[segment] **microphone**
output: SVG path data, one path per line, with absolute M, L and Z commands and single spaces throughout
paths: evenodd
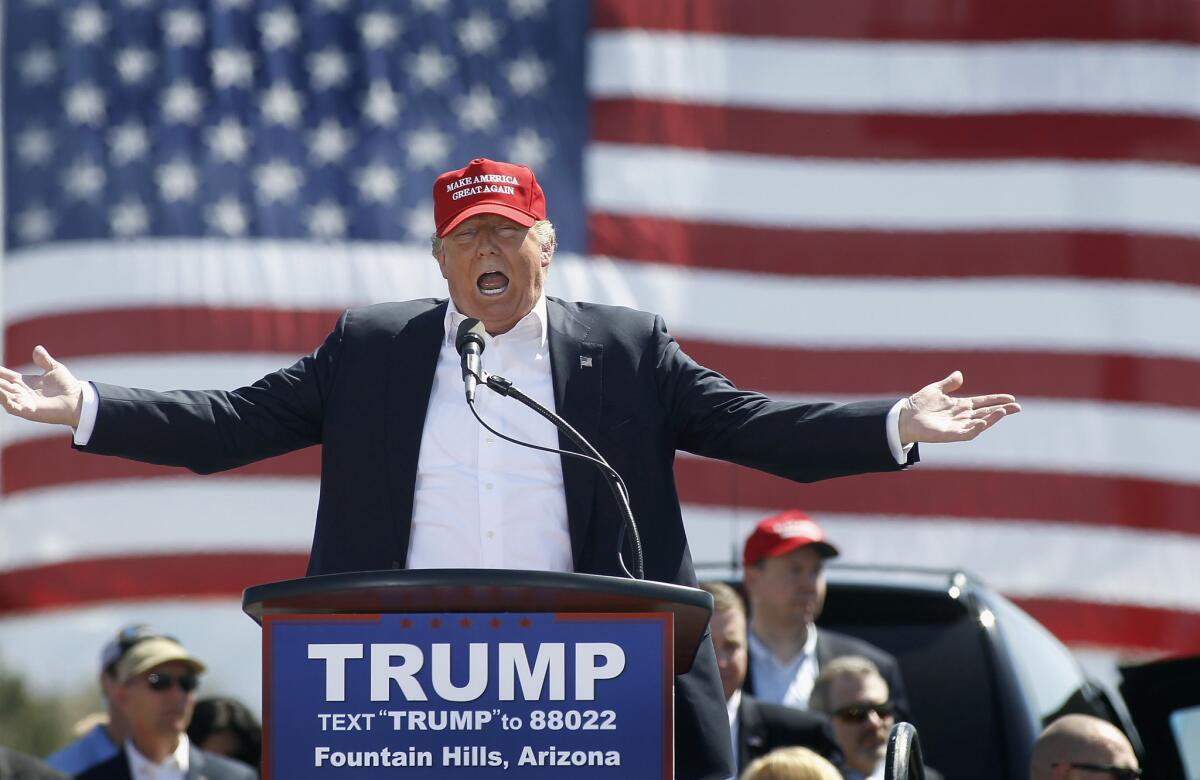
M 473 403 L 477 384 L 482 375 L 481 361 L 480 357 L 485 347 L 485 342 L 484 338 L 485 328 L 480 320 L 473 318 L 467 318 L 459 326 L 455 342 L 456 350 L 461 355 L 462 369 L 462 374 L 465 386 L 465 393 L 468 403 Z

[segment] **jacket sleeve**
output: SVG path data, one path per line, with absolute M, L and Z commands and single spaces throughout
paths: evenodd
M 348 317 L 345 312 L 322 345 L 293 365 L 266 376 L 251 385 L 231 391 L 210 390 L 200 391 L 181 390 L 161 392 L 94 383 L 100 403 L 95 428 L 87 444 L 76 448 L 89 453 L 113 455 L 154 464 L 185 467 L 199 473 L 210 473 L 234 468 L 321 442 L 325 404 L 333 387 Z
M 887 414 L 898 398 L 850 403 L 805 403 L 774 400 L 762 394 L 738 389 L 727 378 L 694 362 L 670 335 L 660 317 L 656 317 L 652 336 L 658 394 L 670 423 L 677 448 L 697 454 L 732 462 L 802 482 L 864 472 L 898 470 L 904 467 L 896 462 L 888 445 L 885 425 Z M 912 448 L 907 465 L 917 461 L 917 447 Z

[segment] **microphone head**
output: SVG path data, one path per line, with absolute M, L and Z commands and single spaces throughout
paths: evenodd
M 457 331 L 455 346 L 457 352 L 461 355 L 465 347 L 468 342 L 474 342 L 478 344 L 478 348 L 480 353 L 484 350 L 485 344 L 484 335 L 485 331 L 485 327 L 481 321 L 475 318 L 467 318 L 460 325 Z

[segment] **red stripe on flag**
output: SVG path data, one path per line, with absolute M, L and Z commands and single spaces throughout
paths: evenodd
M 1200 614 L 1164 609 L 1126 605 L 1100 604 L 1067 600 L 1014 597 L 1013 601 L 1028 612 L 1066 644 L 1124 648 L 1131 650 L 1149 650 L 1181 655 L 1193 655 L 1200 652 Z
M 1008 0 L 1002 3 L 953 4 L 942 0 L 908 0 L 902 4 L 880 0 L 842 0 L 832 3 L 791 3 L 783 14 L 780 5 L 733 0 L 601 0 L 593 5 L 593 28 L 603 29 L 641 28 L 655 30 L 749 36 L 864 40 L 967 41 L 1006 41 L 1016 39 L 1040 39 L 1074 41 L 1139 41 L 1200 42 L 1200 7 L 1188 0 L 1162 0 L 1149 5 L 1143 0 L 1102 0 L 1088 4 L 1084 13 L 1076 0 Z
M 871 474 L 804 485 L 716 460 L 682 458 L 675 464 L 680 496 L 685 503 L 714 506 L 770 508 L 800 506 L 813 511 L 871 514 L 1062 522 L 1090 526 L 1110 526 L 1199 534 L 1195 518 L 1200 515 L 1200 487 L 1139 479 L 1050 473 L 918 468 L 899 474 Z M 31 439 L 5 448 L 3 462 L 4 494 L 9 496 L 28 490 L 99 481 L 160 477 L 188 478 L 195 476 L 186 470 L 76 453 L 58 439 Z M 229 476 L 275 476 L 316 478 L 320 473 L 319 448 L 314 447 L 224 473 Z
M 70 447 L 70 439 L 55 436 L 22 441 L 4 447 L 0 471 L 3 481 L 3 494 L 10 496 L 24 491 L 82 483 L 182 476 L 193 474 L 185 469 L 150 464 L 118 458 L 78 453 Z M 223 472 L 221 476 L 242 477 L 315 477 L 320 473 L 320 447 L 314 446 Z
M 1200 398 L 1194 390 L 1200 385 L 1200 361 L 1114 354 L 1090 354 L 1003 350 L 860 350 L 852 349 L 820 350 L 713 342 L 684 338 L 679 340 L 686 352 L 698 362 L 724 374 L 739 386 L 769 393 L 794 393 L 817 396 L 850 394 L 898 398 L 957 369 L 964 373 L 966 393 L 1008 392 L 1020 397 L 1138 403 L 1195 409 L 1200 407 Z
M 75 312 L 42 316 L 12 323 L 5 330 L 5 354 L 13 364 L 26 360 L 35 346 L 42 344 L 58 359 L 90 355 L 186 352 L 278 352 L 301 355 L 310 353 L 334 327 L 342 311 L 316 310 L 186 307 L 147 307 Z
M 675 464 L 681 501 L 689 504 L 769 510 L 784 507 L 800 507 L 815 512 L 977 519 L 1020 520 L 1067 523 L 1085 527 L 1106 526 L 1200 534 L 1195 518 L 1200 515 L 1200 486 L 1137 479 L 1037 472 L 1014 472 L 958 469 L 942 470 L 919 466 L 903 473 L 864 474 L 848 478 L 802 484 L 721 461 L 681 458 Z
M 291 553 L 237 552 L 215 552 L 86 559 L 0 572 L 0 616 L 39 610 L 73 607 L 104 602 L 132 600 L 239 596 L 245 588 L 262 583 L 304 577 L 308 555 Z
M 903 231 L 779 228 L 593 213 L 588 218 L 589 253 L 631 260 L 643 260 L 685 267 L 819 277 L 973 278 L 978 277 L 1037 277 L 1134 281 L 1158 281 L 1200 286 L 1200 240 L 1173 236 L 1095 231 Z
M 1012 350 L 856 349 L 839 347 L 835 350 L 763 346 L 680 338 L 685 350 L 702 364 L 723 373 L 740 386 L 766 392 L 812 395 L 903 395 L 957 369 L 963 370 L 969 391 L 991 392 L 1001 389 L 1019 396 L 1142 403 L 1199 409 L 1200 362 L 1174 358 L 1125 355 Z M 60 360 L 97 355 L 198 352 L 308 352 L 326 336 L 329 318 L 313 314 L 278 342 L 268 322 L 273 317 L 292 322 L 292 313 L 274 310 L 232 311 L 233 321 L 258 321 L 260 336 L 234 328 L 210 330 L 203 338 L 184 337 L 181 344 L 172 343 L 156 327 L 165 316 L 177 326 L 202 328 L 216 310 L 182 310 L 172 316 L 158 309 L 63 314 L 15 324 L 8 329 L 8 354 L 29 354 L 35 344 L 44 343 Z M 104 333 L 101 339 L 71 334 Z
M 1054 159 L 1077 160 L 1130 160 L 1200 164 L 1200 122 L 1193 118 L 1118 114 L 1053 113 L 964 115 L 816 113 L 622 99 L 602 99 L 591 102 L 592 141 L 664 146 L 782 156 L 870 160 Z

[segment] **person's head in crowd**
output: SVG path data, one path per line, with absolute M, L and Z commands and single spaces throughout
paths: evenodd
M 1105 720 L 1088 715 L 1071 714 L 1060 717 L 1045 728 L 1035 743 L 1032 754 L 1030 775 L 1033 780 L 1134 780 L 1140 777 L 1139 763 L 1129 740 L 1121 730 Z
M 790 633 L 803 635 L 820 613 L 824 603 L 826 588 L 824 561 L 838 555 L 837 549 L 826 540 L 822 528 L 805 513 L 798 510 L 790 510 L 761 520 L 745 543 L 743 554 L 744 583 L 756 635 Z
M 129 739 L 138 752 L 155 763 L 163 761 L 176 750 L 191 718 L 200 674 L 205 670 L 204 664 L 192 655 L 176 639 L 163 635 L 143 637 L 130 645 L 115 662 L 113 697 L 127 717 L 130 731 Z
M 726 583 L 708 581 L 699 586 L 713 596 L 714 604 L 710 627 L 718 668 L 727 702 L 742 686 L 747 673 L 748 663 L 748 651 L 745 607 L 738 593 Z
M 433 194 L 436 231 L 432 239 L 432 252 L 447 283 L 452 302 L 460 313 L 480 320 L 491 335 L 506 333 L 533 309 L 543 292 L 544 283 L 556 246 L 554 226 L 546 219 L 546 198 L 531 169 L 525 166 L 479 158 L 464 167 L 441 174 L 434 183 Z
M 841 780 L 842 776 L 833 764 L 812 750 L 802 747 L 785 747 L 776 749 L 752 762 L 741 775 L 739 780 Z
M 107 706 L 108 715 L 106 728 L 114 744 L 119 747 L 130 735 L 130 726 L 128 718 L 115 693 L 120 686 L 117 676 L 117 666 L 127 653 L 141 642 L 165 636 L 162 632 L 147 624 L 132 624 L 122 628 L 101 649 L 101 670 L 99 678 L 102 694 Z
M 262 727 L 250 710 L 238 700 L 227 697 L 210 697 L 196 701 L 192 718 L 187 730 L 191 742 L 200 749 L 239 760 L 257 768 L 261 759 Z
M 816 679 L 810 699 L 810 707 L 829 716 L 835 741 L 843 754 L 847 767 L 864 775 L 870 775 L 885 758 L 889 733 L 895 722 L 887 684 L 874 663 L 862 656 L 842 656 L 825 665 Z

